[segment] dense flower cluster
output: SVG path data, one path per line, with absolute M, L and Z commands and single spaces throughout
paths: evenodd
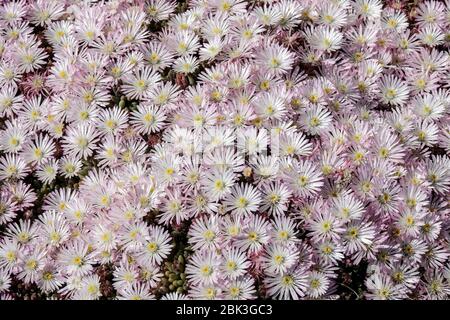
M 0 3 L 0 299 L 255 299 L 326 299 L 349 298 L 382 299 L 444 299 L 450 296 L 450 75 L 450 1 L 310 0 L 201 0 L 185 1 L 159 0 L 19 0 Z

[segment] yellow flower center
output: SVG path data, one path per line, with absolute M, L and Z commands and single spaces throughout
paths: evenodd
M 158 250 L 158 246 L 157 243 L 153 242 L 151 242 L 147 244 L 147 250 L 152 253 L 154 253 Z

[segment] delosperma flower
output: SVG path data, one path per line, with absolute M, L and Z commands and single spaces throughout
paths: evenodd
M 118 0 L 114 1 L 11 0 L 0 3 L 0 300 L 13 299 L 153 299 L 174 300 L 209 299 L 448 299 L 450 295 L 450 207 L 450 59 L 449 55 L 450 1 L 311 0 L 225 1 Z

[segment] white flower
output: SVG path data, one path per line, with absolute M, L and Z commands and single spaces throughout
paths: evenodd
M 295 269 L 284 273 L 280 273 L 272 275 L 267 276 L 264 281 L 268 291 L 268 294 L 276 299 L 285 300 L 294 299 L 292 300 L 297 300 L 304 296 L 307 288 L 307 281 L 308 275 L 304 273 L 303 269 L 297 268 Z
M 262 50 L 257 53 L 256 60 L 257 63 L 270 72 L 277 74 L 284 73 L 290 70 L 294 61 L 293 54 L 287 49 L 281 46 L 277 45 L 266 45 Z
M 63 141 L 63 148 L 69 155 L 73 156 L 77 159 L 86 159 L 93 154 L 93 152 L 96 148 L 96 144 L 99 140 L 99 133 L 95 130 L 93 126 L 85 124 L 82 124 L 69 128 L 66 136 Z
M 217 223 L 217 220 L 214 216 L 208 219 L 198 219 L 193 222 L 188 233 L 189 237 L 189 241 L 192 245 L 193 250 L 197 250 L 202 248 L 206 248 L 209 250 L 213 250 L 219 247 L 220 241 L 219 227 Z
M 213 284 L 216 282 L 219 275 L 220 257 L 216 255 L 213 251 L 201 250 L 197 250 L 194 254 L 190 259 L 186 267 L 186 271 L 187 277 L 193 285 L 205 285 Z
M 280 215 L 287 211 L 288 205 L 289 200 L 292 194 L 290 190 L 283 183 L 276 182 L 263 186 L 263 193 L 262 200 L 261 211 L 267 211 L 273 215 Z
M 275 244 L 269 245 L 262 259 L 262 261 L 266 274 L 277 274 L 284 273 L 294 265 L 298 260 L 298 252 L 296 247 L 291 245 L 283 245 L 279 244 Z
M 383 102 L 387 104 L 398 105 L 403 105 L 408 98 L 409 92 L 408 86 L 398 78 L 394 76 L 390 75 L 391 76 L 386 76 L 382 77 L 380 84 L 380 88 L 381 98 Z
M 53 140 L 46 135 L 40 134 L 35 137 L 32 142 L 29 143 L 25 146 L 22 154 L 24 159 L 28 163 L 34 163 L 41 164 L 45 162 L 52 157 L 55 151 L 55 144 Z
M 314 163 L 308 160 L 304 160 L 306 161 L 294 162 L 292 166 L 289 170 L 285 170 L 286 180 L 291 187 L 294 193 L 300 196 L 305 196 L 314 195 L 318 193 L 323 185 L 323 177 L 321 173 L 317 168 Z
M 227 207 L 229 211 L 230 209 L 233 213 L 238 214 L 247 215 L 257 210 L 261 201 L 261 197 L 259 192 L 249 184 L 242 184 L 234 186 L 229 195 L 225 198 L 224 203 Z
M 59 165 L 59 161 L 57 160 L 51 159 L 46 162 L 42 164 L 38 167 L 36 175 L 37 175 L 38 179 L 44 183 L 48 184 L 54 181 L 57 175 Z
M 383 6 L 380 0 L 356 0 L 356 1 L 352 3 L 355 9 L 356 13 L 366 19 L 374 20 L 380 18 Z
M 327 276 L 323 273 L 321 272 L 313 271 L 309 273 L 307 294 L 312 298 L 318 298 L 321 296 L 325 295 L 330 285 L 330 281 Z
M 151 226 L 149 231 L 149 235 L 145 242 L 143 247 L 138 255 L 138 258 L 141 262 L 143 264 L 151 263 L 155 265 L 160 265 L 162 262 L 170 253 L 173 245 L 170 243 L 171 239 L 170 235 L 166 230 L 161 227 L 157 226 Z
M 404 290 L 400 285 L 395 285 L 390 277 L 384 274 L 380 274 L 379 272 L 376 272 L 366 280 L 366 285 L 369 291 L 366 298 L 373 300 L 393 300 L 402 299 L 404 296 Z
M 334 51 L 339 49 L 343 40 L 343 35 L 339 32 L 334 29 L 327 27 L 319 26 L 321 27 L 306 29 L 305 36 L 311 47 L 317 50 L 322 51 L 328 51 L 326 52 Z
M 239 250 L 234 248 L 230 249 L 232 250 L 227 250 L 223 252 L 223 257 L 221 266 L 221 270 L 225 275 L 231 279 L 235 279 L 246 274 L 247 270 L 251 264 L 247 259 L 244 251 Z
M 254 284 L 254 279 L 251 277 L 244 277 L 241 279 L 239 279 L 228 282 L 224 291 L 225 299 L 236 300 L 251 300 L 255 298 L 256 291 Z
M 122 85 L 122 89 L 125 94 L 131 99 L 141 99 L 148 96 L 153 85 L 154 85 L 160 80 L 160 76 L 154 71 L 151 68 L 145 67 L 132 75 L 124 75 L 124 85 Z

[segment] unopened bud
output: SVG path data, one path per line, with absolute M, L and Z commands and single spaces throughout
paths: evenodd
M 252 175 L 252 168 L 250 167 L 245 167 L 243 171 L 243 173 L 244 177 L 248 178 L 249 177 Z

